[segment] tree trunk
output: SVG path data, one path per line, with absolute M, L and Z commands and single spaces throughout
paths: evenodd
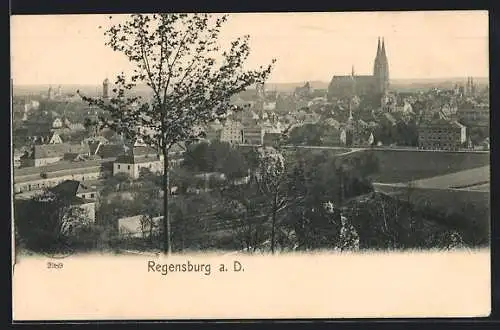
M 271 251 L 273 255 L 275 251 L 275 233 L 276 221 L 277 201 L 277 193 L 275 193 L 274 196 L 273 200 L 272 219 L 271 238 Z
M 164 242 L 164 253 L 170 255 L 172 251 L 171 242 L 171 229 L 169 209 L 170 182 L 169 181 L 169 167 L 168 148 L 164 146 L 163 151 L 164 160 L 163 169 L 163 204 L 164 212 L 163 220 Z
M 153 217 L 150 217 L 149 232 L 149 237 L 151 245 L 152 245 L 153 241 L 153 227 L 154 221 Z

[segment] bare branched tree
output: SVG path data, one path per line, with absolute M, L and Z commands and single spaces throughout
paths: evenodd
M 163 172 L 164 206 L 163 229 L 165 234 L 164 250 L 167 254 L 171 253 L 171 229 L 168 210 L 169 164 L 169 150 L 175 143 L 195 140 L 200 137 L 201 132 L 197 133 L 194 127 L 216 120 L 224 120 L 231 109 L 230 97 L 257 83 L 263 83 L 270 74 L 274 60 L 270 65 L 253 70 L 244 70 L 244 64 L 250 53 L 247 35 L 232 42 L 228 51 L 221 51 L 218 43 L 222 25 L 227 21 L 228 15 L 216 16 L 208 14 L 132 14 L 125 21 L 112 26 L 104 33 L 108 39 L 106 44 L 115 51 L 124 54 L 135 68 L 128 80 L 124 73 L 119 74 L 116 79 L 112 97 L 108 100 L 83 96 L 83 100 L 110 113 L 111 120 L 101 119 L 100 127 L 109 127 L 131 139 L 140 138 L 147 144 L 160 150 L 164 160 Z M 152 92 L 152 100 L 144 100 L 139 96 L 132 95 L 133 89 L 138 83 L 145 83 Z

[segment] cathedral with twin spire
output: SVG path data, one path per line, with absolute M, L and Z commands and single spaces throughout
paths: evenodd
M 353 66 L 352 69 L 351 75 L 337 76 L 333 76 L 328 88 L 328 97 L 331 101 L 336 98 L 349 97 L 355 95 L 373 97 L 380 100 L 380 97 L 387 93 L 389 86 L 389 66 L 385 46 L 384 39 L 379 37 L 378 42 L 377 51 L 374 63 L 372 75 L 356 75 Z

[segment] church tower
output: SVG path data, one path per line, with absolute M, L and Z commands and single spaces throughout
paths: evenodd
M 107 77 L 103 82 L 103 86 L 102 97 L 105 99 L 109 99 L 109 80 Z
M 382 42 L 379 37 L 378 42 L 377 53 L 374 64 L 374 70 L 373 74 L 375 81 L 376 89 L 377 93 L 384 94 L 386 93 L 389 87 L 389 66 L 386 52 L 384 39 L 382 37 Z
M 376 76 L 379 70 L 380 64 L 381 43 L 380 37 L 378 39 L 377 51 L 376 56 L 374 62 L 373 75 Z

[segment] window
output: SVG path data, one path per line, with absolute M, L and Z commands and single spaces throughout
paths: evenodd
M 90 198 L 94 198 L 94 193 L 92 193 L 91 195 L 90 193 Z
M 117 165 L 117 168 L 120 169 L 120 165 Z
M 127 169 L 130 170 L 130 165 L 129 166 L 128 164 Z

